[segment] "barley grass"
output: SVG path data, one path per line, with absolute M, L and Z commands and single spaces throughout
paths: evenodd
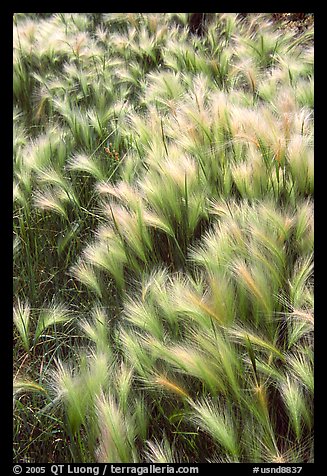
M 314 212 L 314 97 L 313 24 L 301 32 L 278 27 L 269 14 L 208 13 L 203 36 L 192 33 L 187 13 L 68 13 L 38 14 L 16 13 L 13 24 L 14 164 L 13 173 L 14 329 L 14 462 L 196 463 L 207 462 L 296 463 L 313 462 Z

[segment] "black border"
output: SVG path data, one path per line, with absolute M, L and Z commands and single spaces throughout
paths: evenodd
M 3 282 L 1 287 L 3 294 L 1 310 L 3 335 L 0 350 L 3 354 L 1 359 L 3 375 L 4 390 L 0 391 L 3 398 L 1 408 L 1 436 L 2 434 L 0 468 L 8 468 L 9 472 L 5 471 L 4 474 L 12 474 L 13 460 L 13 420 L 12 379 L 13 373 L 12 342 L 13 326 L 12 322 L 13 272 L 12 245 L 12 184 L 13 174 L 11 158 L 12 152 L 12 97 L 10 93 L 12 89 L 12 17 L 14 12 L 42 9 L 48 5 L 39 6 L 22 4 L 16 2 L 9 10 L 5 10 L 1 17 L 1 32 L 3 36 L 2 63 L 2 98 L 6 107 L 1 110 L 3 141 L 5 152 L 1 154 L 3 163 L 0 190 L 3 195 L 1 202 L 4 215 L 1 221 L 2 256 L 4 265 L 2 271 Z M 237 4 L 228 4 L 228 10 L 251 10 L 257 12 L 264 7 L 265 11 L 274 10 L 285 11 L 300 10 L 304 11 L 313 10 L 315 20 L 315 79 L 316 83 L 315 92 L 315 199 L 314 211 L 315 219 L 315 306 L 316 313 L 315 340 L 315 408 L 314 412 L 315 428 L 315 462 L 311 464 L 300 464 L 303 468 L 302 474 L 322 474 L 318 468 L 324 461 L 324 455 L 326 432 L 322 418 L 323 403 L 327 397 L 324 387 L 326 373 L 323 360 L 323 347 L 326 340 L 323 325 L 326 319 L 322 305 L 322 294 L 326 293 L 324 279 L 326 272 L 322 254 L 327 237 L 324 227 L 326 216 L 326 199 L 322 194 L 326 181 L 323 166 L 326 159 L 320 141 L 324 129 L 323 103 L 324 95 L 324 78 L 323 70 L 326 60 L 326 47 L 322 45 L 325 18 L 321 10 L 308 3 L 298 2 L 293 7 L 284 4 L 279 7 L 275 4 L 269 7 L 266 3 L 251 7 L 241 2 Z M 252 474 L 253 466 L 266 467 L 276 466 L 272 464 L 222 463 L 193 464 L 200 468 L 199 475 L 213 466 L 223 466 L 223 475 L 236 471 L 240 474 Z M 155 8 L 158 13 L 170 11 L 182 11 L 183 5 L 174 3 L 171 7 L 168 2 L 162 7 L 150 3 L 148 8 L 143 4 L 136 11 L 151 11 Z M 128 2 L 121 1 L 107 6 L 113 9 L 129 11 L 136 7 Z M 207 12 L 215 11 L 225 5 L 210 3 L 206 5 L 202 2 L 193 6 L 194 10 L 200 7 Z M 60 4 L 55 4 L 56 11 L 78 11 L 75 7 L 66 5 L 66 8 L 60 8 Z M 47 467 L 45 474 L 50 474 L 50 464 L 37 464 L 33 465 Z M 192 10 L 192 5 L 189 1 L 183 8 Z M 192 466 L 192 464 L 183 464 L 183 466 Z M 102 4 L 100 10 L 106 6 Z M 298 466 L 289 464 L 284 466 Z M 75 467 L 80 465 L 70 464 Z

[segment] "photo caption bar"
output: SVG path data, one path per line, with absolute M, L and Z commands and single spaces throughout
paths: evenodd
M 12 474 L 17 475 L 52 475 L 56 476 L 65 475 L 92 475 L 96 476 L 115 475 L 124 475 L 135 474 L 141 476 L 147 474 L 153 475 L 158 474 L 162 474 L 166 475 L 171 474 L 188 474 L 193 475 L 204 474 L 213 467 L 223 467 L 224 474 L 234 474 L 239 472 L 242 476 L 247 474 L 251 475 L 270 474 L 300 474 L 302 475 L 309 474 L 313 468 L 314 464 L 288 464 L 283 465 L 279 464 L 271 464 L 263 463 L 259 464 L 239 463 L 212 463 L 190 464 L 178 464 L 174 463 L 168 464 L 134 464 L 104 463 L 96 464 L 92 463 L 88 464 L 33 464 L 24 463 L 12 465 Z

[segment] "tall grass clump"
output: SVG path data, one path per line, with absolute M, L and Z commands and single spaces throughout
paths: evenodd
M 203 26 L 195 28 L 190 13 L 67 13 L 35 14 L 14 14 L 13 99 L 13 206 L 14 454 L 15 462 L 194 463 L 209 462 L 296 463 L 313 462 L 314 330 L 314 124 L 313 23 L 299 31 L 275 22 L 273 14 L 205 13 Z

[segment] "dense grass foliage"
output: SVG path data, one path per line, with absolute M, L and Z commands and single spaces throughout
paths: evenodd
M 51 462 L 313 462 L 313 26 L 300 33 L 278 28 L 263 14 L 211 14 L 204 35 L 192 34 L 188 26 L 188 14 L 15 14 L 14 19 L 14 187 L 14 461 Z

